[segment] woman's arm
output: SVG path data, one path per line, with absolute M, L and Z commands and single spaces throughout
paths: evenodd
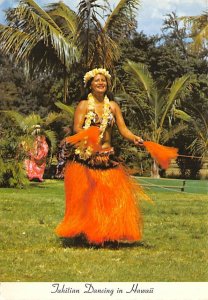
M 80 101 L 75 111 L 74 118 L 74 122 L 73 129 L 74 133 L 77 133 L 83 130 L 83 126 L 85 118 L 87 111 L 87 101 L 85 100 L 81 100 L 83 101 Z
M 116 119 L 116 123 L 118 127 L 119 131 L 122 136 L 130 141 L 135 143 L 137 145 L 142 145 L 143 143 L 143 142 L 142 138 L 133 134 L 127 127 L 123 118 L 121 110 L 119 106 L 116 102 L 113 101 L 112 104 L 113 111 L 115 115 Z

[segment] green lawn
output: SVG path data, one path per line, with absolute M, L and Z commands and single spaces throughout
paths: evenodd
M 184 188 L 184 192 L 187 193 L 195 193 L 204 194 L 208 195 L 208 181 L 206 180 L 190 180 L 176 179 L 162 178 L 158 179 L 154 179 L 150 177 L 136 177 L 140 182 L 143 185 L 147 188 L 155 191 L 164 192 L 170 192 L 181 191 L 179 190 L 183 187 L 183 183 L 185 180 Z
M 0 188 L 0 218 L 1 228 L 0 239 L 1 261 L 0 281 L 61 281 L 65 282 L 98 281 L 122 282 L 127 281 L 150 281 L 154 282 L 167 281 L 208 281 L 207 256 L 207 220 L 208 204 L 207 193 L 200 193 L 201 189 L 196 193 L 169 191 L 164 192 L 157 189 L 147 190 L 154 201 L 155 206 L 145 202 L 141 203 L 144 216 L 144 233 L 143 242 L 131 246 L 114 249 L 106 248 L 102 249 L 78 245 L 72 243 L 67 247 L 63 245 L 63 241 L 55 236 L 54 229 L 64 215 L 64 200 L 63 181 L 47 180 L 43 183 L 31 183 L 29 187 L 23 190 Z M 198 181 L 192 186 L 203 184 Z

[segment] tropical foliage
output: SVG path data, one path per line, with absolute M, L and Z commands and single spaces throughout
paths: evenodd
M 4 26 L 0 26 L 2 50 L 5 54 L 12 54 L 17 62 L 23 62 L 27 68 L 27 72 L 41 71 L 44 72 L 47 68 L 51 71 L 63 70 L 64 82 L 64 88 L 66 91 L 67 81 L 67 75 L 70 69 L 71 65 L 79 59 L 79 52 L 75 44 L 74 36 L 74 21 L 76 17 L 73 11 L 63 4 L 59 4 L 57 10 L 59 10 L 61 16 L 67 14 L 69 18 L 67 30 L 60 23 L 55 21 L 57 17 L 53 9 L 51 14 L 45 10 L 38 6 L 36 2 L 32 0 L 21 0 L 18 7 L 7 12 L 7 17 L 8 25 Z M 58 20 L 63 20 L 60 16 Z
M 148 110 L 149 114 L 146 114 L 144 120 L 143 118 L 143 123 L 146 123 L 145 127 L 147 128 L 149 125 L 149 131 L 150 135 L 148 138 L 156 142 L 165 142 L 169 140 L 172 136 L 184 128 L 181 124 L 173 125 L 173 116 L 177 117 L 182 120 L 189 121 L 189 116 L 183 111 L 175 108 L 177 104 L 177 100 L 180 99 L 180 93 L 186 86 L 190 75 L 185 75 L 182 77 L 175 80 L 169 88 L 161 89 L 157 88 L 157 82 L 153 80 L 152 76 L 145 65 L 140 63 L 135 63 L 128 60 L 124 67 L 126 71 L 130 73 L 139 86 L 140 83 L 146 95 L 146 102 L 148 106 Z M 141 102 L 137 101 L 137 105 L 139 106 Z M 167 132 L 171 129 L 170 133 Z
M 50 129 L 50 125 L 59 119 L 62 115 L 55 113 L 49 113 L 46 118 L 42 118 L 37 114 L 32 114 L 25 116 L 15 111 L 5 111 L 0 113 L 6 115 L 7 126 L 1 128 L 0 137 L 1 135 L 0 151 L 1 155 L 0 166 L 1 164 L 0 179 L 0 185 L 7 186 L 15 186 L 20 187 L 24 186 L 27 182 L 24 169 L 24 160 L 27 156 L 27 151 L 33 147 L 34 139 L 34 135 L 42 135 L 46 136 L 47 141 L 49 145 L 50 151 L 50 156 L 48 159 L 49 164 L 56 149 L 57 140 L 56 139 L 56 135 L 54 131 Z M 3 119 L 6 116 L 2 116 Z
M 1 40 L 3 40 L 2 49 L 6 54 L 12 53 L 14 55 L 17 62 L 24 61 L 33 69 L 40 68 L 38 69 L 44 70 L 46 66 L 57 67 L 63 66 L 68 69 L 69 69 L 72 63 L 78 60 L 78 50 L 74 44 L 73 35 L 71 32 L 65 32 L 64 29 L 55 22 L 50 14 L 39 6 L 38 6 L 36 2 L 32 0 L 21 0 L 18 7 L 10 10 L 7 13 L 7 17 L 8 25 L 5 26 L 1 25 Z M 69 10 L 69 14 L 73 15 L 73 13 Z M 60 10 L 62 9 L 61 2 L 60 4 Z M 65 10 L 66 6 L 64 6 Z
M 62 115 L 52 112 L 48 114 L 46 118 L 42 118 L 37 114 L 33 113 L 27 116 L 25 116 L 15 111 L 5 111 L 5 112 L 14 122 L 14 126 L 17 126 L 20 130 L 21 134 L 19 137 L 19 144 L 22 145 L 22 143 L 27 144 L 29 148 L 32 144 L 34 139 L 34 135 L 38 134 L 46 136 L 50 144 L 51 151 L 52 155 L 56 149 L 56 144 L 57 144 L 55 132 L 49 129 L 47 129 L 51 124 L 59 119 Z M 37 133 L 36 131 L 36 126 L 39 124 L 40 128 Z
M 190 36 L 193 40 L 193 43 L 191 43 L 191 50 L 194 52 L 198 52 L 206 48 L 207 47 L 208 37 L 208 10 L 206 11 L 204 11 L 201 15 L 197 16 L 181 17 L 178 19 L 183 21 L 185 25 L 190 31 Z
M 6 14 L 7 20 L 7 25 L 0 25 L 0 42 L 1 46 L 0 61 L 0 70 L 1 110 L 15 110 L 21 114 L 24 120 L 25 115 L 35 115 L 41 117 L 33 123 L 40 122 L 44 128 L 45 115 L 62 110 L 62 117 L 50 125 L 50 130 L 56 132 L 59 142 L 69 130 L 72 123 L 73 113 L 76 102 L 80 97 L 84 72 L 90 68 L 100 66 L 108 68 L 113 76 L 112 89 L 121 106 L 126 123 L 132 131 L 141 135 L 145 139 L 149 139 L 178 147 L 181 153 L 203 157 L 207 157 L 207 126 L 205 113 L 208 109 L 207 58 L 207 51 L 204 46 L 206 39 L 202 38 L 202 46 L 198 52 L 193 52 L 190 46 L 190 36 L 193 41 L 199 32 L 206 32 L 206 19 L 203 14 L 188 21 L 178 18 L 175 13 L 169 13 L 166 17 L 161 35 L 155 36 L 147 36 L 143 33 L 136 32 L 136 11 L 140 6 L 140 0 L 118 0 L 113 10 L 108 0 L 80 0 L 76 13 L 62 2 L 53 3 L 42 9 L 34 0 L 21 0 L 16 8 L 8 10 Z M 14 155 L 10 157 L 12 161 L 15 157 L 19 142 L 19 137 L 30 136 L 31 131 L 22 129 L 14 119 L 8 116 L 1 119 L 1 137 L 7 137 L 6 156 L 13 151 Z M 149 170 L 150 164 L 145 155 L 121 139 L 115 129 L 114 134 L 114 145 L 118 153 L 127 165 L 143 169 L 145 161 L 145 169 Z M 33 73 L 33 77 L 25 76 L 29 70 Z M 186 159 L 184 159 L 183 168 L 186 174 Z M 8 126 L 12 126 L 14 135 Z M 63 103 L 67 101 L 70 106 Z M 196 18 L 201 19 L 199 23 Z
M 186 127 L 182 124 L 173 124 L 173 115 L 183 120 L 188 121 L 190 117 L 183 111 L 175 108 L 177 104 L 177 100 L 180 99 L 180 94 L 186 85 L 190 75 L 185 75 L 182 77 L 175 80 L 169 88 L 162 89 L 158 89 L 156 81 L 154 81 L 150 73 L 145 65 L 140 63 L 135 63 L 128 60 L 124 67 L 126 71 L 130 73 L 134 79 L 137 84 L 142 86 L 146 95 L 146 103 L 148 106 L 148 114 L 145 114 L 145 118 L 143 118 L 143 124 L 146 123 L 144 128 L 148 128 L 146 138 L 158 143 L 162 143 L 166 142 L 176 134 Z M 157 169 L 156 163 L 154 161 L 154 168 Z M 140 102 L 138 100 L 137 105 L 140 106 Z M 141 111 L 144 108 L 140 107 Z M 157 175 L 158 177 L 158 170 Z
M 192 151 L 193 155 L 201 155 L 203 159 L 204 158 L 208 156 L 208 118 L 207 111 L 203 112 L 199 111 L 195 108 L 193 109 L 198 113 L 198 118 L 194 117 L 192 119 L 192 123 L 196 132 L 196 136 L 194 140 L 192 142 L 190 146 L 190 147 Z
M 77 61 L 81 64 L 82 68 L 87 69 L 97 66 L 101 66 L 113 69 L 114 63 L 119 59 L 119 42 L 133 28 L 134 10 L 139 4 L 140 0 L 120 0 L 113 11 L 109 11 L 109 5 L 106 0 L 102 3 L 106 5 L 100 5 L 98 1 L 92 0 L 88 1 L 84 0 L 79 2 L 79 6 L 77 14 L 62 2 L 50 4 L 45 10 L 38 6 L 36 2 L 32 0 L 21 0 L 17 8 L 9 10 L 7 13 L 8 26 L 0 25 L 0 34 L 2 50 L 5 54 L 12 54 L 15 58 L 17 62 L 25 62 L 28 71 L 44 71 L 47 69 L 56 71 L 62 69 L 64 80 L 64 100 L 66 103 L 68 80 L 69 75 L 75 67 L 77 70 Z M 106 21 L 100 16 L 103 10 L 103 15 L 107 15 Z
M 20 188 L 24 186 L 28 182 L 26 178 L 23 163 L 24 156 L 24 152 L 20 146 L 18 137 L 19 131 L 14 128 L 11 121 L 7 117 L 7 121 L 8 129 L 0 125 L 0 186 L 9 187 L 16 187 Z M 2 120 L 2 115 L 1 118 Z

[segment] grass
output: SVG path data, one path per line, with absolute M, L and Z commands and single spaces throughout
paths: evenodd
M 208 280 L 207 258 L 207 219 L 208 203 L 207 195 L 202 193 L 195 194 L 173 191 L 147 190 L 156 204 L 154 206 L 146 202 L 141 203 L 144 219 L 144 233 L 143 242 L 130 246 L 122 246 L 117 249 L 103 248 L 98 249 L 79 245 L 71 243 L 68 247 L 64 246 L 63 241 L 55 236 L 54 229 L 61 220 L 64 212 L 64 200 L 63 181 L 47 180 L 43 183 L 31 183 L 29 188 L 21 190 L 4 188 L 0 190 L 0 209 L 1 213 L 0 220 L 1 231 L 0 236 L 1 266 L 0 281 L 30 281 L 52 282 L 56 281 L 71 282 L 93 281 L 118 282 L 146 281 L 150 282 L 193 281 L 199 282 Z

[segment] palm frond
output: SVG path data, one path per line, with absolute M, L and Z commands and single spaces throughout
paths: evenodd
M 84 61 L 84 63 L 86 67 L 90 67 L 89 61 L 92 56 L 90 52 L 94 52 L 93 50 L 98 36 L 102 30 L 102 27 L 100 21 L 100 17 L 97 8 L 102 8 L 102 6 L 97 4 L 97 0 L 83 0 L 79 2 L 78 13 L 79 22 L 77 35 L 78 33 L 78 45 L 81 47 L 82 51 L 82 57 Z
M 153 112 L 154 118 L 152 118 L 152 120 L 154 128 L 155 133 L 157 132 L 158 128 L 159 121 L 164 108 L 164 95 L 160 95 L 160 93 L 159 94 L 156 90 L 151 92 L 151 94 L 152 94 L 150 99 L 149 100 Z
M 119 34 L 118 33 L 122 33 L 124 27 L 129 26 L 129 30 L 133 24 L 132 23 L 134 12 L 138 7 L 139 6 L 141 1 L 139 0 L 120 0 L 115 8 L 108 17 L 105 23 L 103 28 L 105 32 L 110 31 L 114 32 L 117 31 L 117 36 Z
M 191 31 L 190 36 L 193 40 L 193 43 L 190 44 L 190 48 L 195 52 L 197 52 L 203 47 L 203 43 L 204 44 L 206 48 L 206 44 L 208 39 L 208 11 L 204 11 L 201 15 L 195 16 L 189 16 L 177 18 L 182 21 L 183 21 L 184 24 L 186 28 L 187 28 Z
M 1 42 L 6 52 L 10 51 L 17 58 L 29 58 L 35 46 L 37 46 L 40 42 L 46 48 L 52 46 L 57 56 L 61 62 L 66 68 L 70 68 L 71 64 L 79 59 L 79 52 L 77 48 L 72 41 L 67 39 L 61 29 L 54 21 L 47 12 L 40 8 L 34 1 L 30 0 L 22 0 L 19 6 L 13 10 L 9 12 L 7 18 L 9 22 L 9 25 L 6 32 L 1 33 Z M 11 37 L 8 35 L 12 33 Z M 45 57 L 43 55 L 42 59 Z
M 154 89 L 156 90 L 152 92 L 152 96 L 150 100 L 150 102 L 151 106 L 154 111 L 155 126 L 158 128 L 158 125 L 161 118 L 163 114 L 166 104 L 165 91 L 163 89 L 159 90 Z
M 58 120 L 62 117 L 62 114 L 54 112 L 50 112 L 44 120 L 44 126 L 47 126 L 54 122 Z
M 76 37 L 77 32 L 78 28 L 78 18 L 76 13 L 72 10 L 65 4 L 63 2 L 59 2 L 57 3 L 52 3 L 47 6 L 47 12 L 55 21 L 56 22 L 67 37 Z
M 181 123 L 178 124 L 171 127 L 171 130 L 165 131 L 163 131 L 161 139 L 163 142 L 164 143 L 168 142 L 168 141 L 174 137 L 179 133 L 182 131 L 186 130 L 188 127 L 188 125 L 181 122 Z
M 171 105 L 178 95 L 182 90 L 182 89 L 185 85 L 190 77 L 190 75 L 185 75 L 181 77 L 176 79 L 171 86 L 168 99 L 168 105 Z
M 72 63 L 77 60 L 79 54 L 78 50 L 75 45 L 65 38 L 64 34 L 55 22 L 52 23 L 48 21 L 53 19 L 43 10 L 44 14 L 38 14 L 31 9 L 31 7 L 19 6 L 18 10 L 20 18 L 24 20 L 26 19 L 29 24 L 30 32 L 33 27 L 36 32 L 38 36 L 39 41 L 43 40 L 46 46 L 51 43 L 57 54 L 62 63 L 66 65 L 68 69 Z M 28 28 L 27 24 L 25 24 L 25 30 L 27 33 Z
M 208 156 L 208 140 L 203 140 L 197 137 L 198 138 L 195 138 L 193 142 L 189 145 L 188 149 L 191 149 L 194 156 L 195 155 L 201 155 L 202 157 L 203 158 Z
M 19 139 L 19 145 L 21 145 L 21 150 L 22 148 L 25 153 L 26 155 L 28 152 L 28 150 L 33 148 L 34 146 L 34 137 L 35 136 L 31 135 L 24 134 L 20 136 Z
M 3 53 L 8 54 L 10 53 L 14 54 L 16 61 L 18 62 L 21 60 L 25 60 L 23 59 L 28 58 L 31 52 L 37 43 L 38 42 L 37 38 L 37 34 L 35 32 L 30 34 L 24 32 L 16 28 L 11 28 L 13 27 L 1 25 L 0 28 L 0 37 L 1 49 Z
M 195 112 L 195 116 L 198 115 L 200 122 L 200 123 L 193 117 L 192 118 L 193 125 L 195 126 L 198 131 L 199 127 L 203 128 L 204 133 L 205 131 L 205 136 L 207 131 L 208 133 L 208 118 L 207 111 L 205 111 L 202 113 L 198 108 L 191 105 L 190 104 L 191 109 Z M 199 125 L 197 124 L 199 123 Z
M 191 116 L 185 112 L 181 110 L 174 108 L 173 112 L 175 117 L 187 122 L 191 121 Z
M 25 126 L 25 122 L 24 121 L 25 117 L 23 115 L 16 111 L 1 111 L 7 114 L 6 115 L 10 118 L 15 122 L 17 126 L 23 130 L 24 130 Z
M 165 109 L 161 118 L 160 124 L 160 128 L 164 127 L 163 126 L 164 121 L 171 106 L 176 98 L 184 88 L 186 85 L 186 84 L 190 77 L 190 75 L 185 75 L 180 78 L 178 78 L 175 80 L 171 86 L 170 90 L 165 107 Z
M 42 118 L 37 114 L 33 113 L 31 114 L 26 117 L 25 116 L 24 122 L 25 126 L 24 128 L 24 132 L 30 133 L 34 130 L 35 126 L 40 125 L 40 127 L 43 123 L 43 122 Z
M 141 82 L 149 99 L 151 99 L 151 92 L 152 94 L 155 89 L 154 88 L 154 82 L 150 73 L 145 65 L 140 63 L 136 63 L 132 61 L 128 60 L 127 61 L 127 62 L 124 66 L 124 70 L 129 73 L 137 79 Z
M 101 32 L 94 44 L 94 46 L 89 47 L 91 54 L 90 53 L 89 66 L 91 68 L 101 66 L 110 70 L 113 68 L 115 61 L 119 60 L 120 54 L 120 49 L 115 41 L 111 39 L 108 35 L 102 32 Z
M 191 125 L 193 128 L 195 132 L 195 137 L 194 139 L 188 148 L 192 150 L 194 155 L 196 154 L 199 155 L 199 153 L 202 157 L 206 157 L 208 154 L 208 124 L 207 111 L 204 111 L 202 112 L 194 106 L 190 105 L 192 110 L 191 112 L 195 111 L 194 112 L 194 116 L 191 119 Z
M 208 141 L 208 134 L 207 123 L 203 124 L 202 125 L 197 122 L 196 120 L 192 119 L 192 123 L 195 129 L 196 133 L 199 138 L 200 139 L 204 141 Z
M 59 28 L 52 18 L 48 15 L 48 13 L 41 8 L 35 1 L 31 0 L 20 0 L 20 4 L 19 8 L 25 7 L 26 9 L 29 8 L 31 9 L 37 14 L 44 19 L 51 25 L 58 30 L 59 30 Z M 28 11 L 27 9 L 26 11 Z M 23 14 L 24 16 L 24 13 Z
M 192 46 L 192 47 L 196 53 L 198 51 L 202 48 L 203 43 L 207 43 L 208 39 L 208 24 L 201 29 L 199 31 L 193 38 L 194 42 Z
M 72 116 L 74 116 L 74 108 L 72 106 L 63 104 L 62 102 L 58 101 L 59 102 L 55 102 L 55 105 L 62 110 L 66 111 L 68 113 Z
M 50 144 L 51 148 L 51 154 L 53 154 L 55 152 L 57 143 L 57 140 L 55 132 L 50 130 L 46 130 L 45 129 L 44 134 L 48 139 L 49 140 L 51 145 Z

